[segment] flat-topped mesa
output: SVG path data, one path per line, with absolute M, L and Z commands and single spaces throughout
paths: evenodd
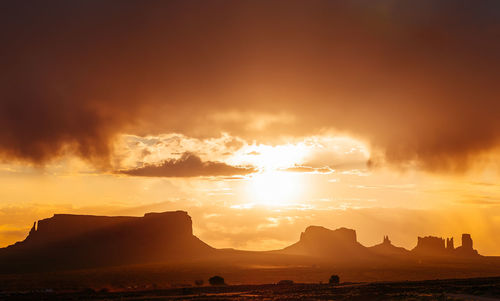
M 192 224 L 190 216 L 184 211 L 174 211 L 176 212 L 148 213 L 141 217 L 119 216 L 102 216 L 84 215 L 62 214 L 54 214 L 53 217 L 41 220 L 35 223 L 28 236 L 25 241 L 27 244 L 44 244 L 62 240 L 91 232 L 132 222 L 136 223 L 142 220 L 142 223 L 147 223 L 149 227 L 160 227 L 158 231 L 167 231 L 172 228 L 181 235 L 192 235 Z
M 155 225 L 164 229 L 175 230 L 176 233 L 187 236 L 193 236 L 192 225 L 192 220 L 188 213 L 184 211 L 171 211 L 173 212 L 149 213 L 144 214 L 144 221 L 148 222 L 151 225 Z
M 304 255 L 324 258 L 329 260 L 342 261 L 354 261 L 364 258 L 367 254 L 367 249 L 357 242 L 355 230 L 345 228 L 341 228 L 334 230 L 330 230 L 326 228 L 318 226 L 309 226 L 305 231 L 301 233 L 300 240 L 296 243 L 280 251 L 286 254 Z
M 453 238 L 446 238 L 446 245 L 444 238 L 430 236 L 424 237 L 418 237 L 417 245 L 412 251 L 414 254 L 426 256 L 461 256 L 466 257 L 475 256 L 479 255 L 477 251 L 473 249 L 473 245 L 472 240 L 470 234 L 462 234 L 462 246 L 454 248 L 454 242 Z
M 69 214 L 56 214 L 52 217 L 35 222 L 27 238 L 23 241 L 9 247 L 0 249 L 0 273 L 44 271 L 155 263 L 176 263 L 200 260 L 215 260 L 223 259 L 234 260 L 238 254 L 246 256 L 262 255 L 245 251 L 216 250 L 193 235 L 191 218 L 185 210 L 159 213 L 147 213 L 143 217 L 75 215 Z M 462 246 L 454 249 L 452 237 L 446 240 L 438 237 L 419 237 L 417 246 L 411 251 L 393 245 L 388 236 L 384 236 L 383 241 L 375 246 L 366 247 L 357 242 L 356 230 L 345 228 L 332 230 L 319 226 L 309 226 L 301 233 L 299 241 L 281 250 L 272 251 L 267 255 L 278 254 L 303 256 L 325 262 L 359 266 L 370 263 L 390 263 L 394 261 L 437 256 L 442 259 L 448 256 L 462 259 L 480 255 L 473 248 L 472 237 L 468 234 L 462 234 Z
M 9 271 L 66 269 L 163 262 L 176 262 L 180 260 L 191 260 L 205 257 L 213 253 L 214 249 L 203 242 L 193 235 L 191 219 L 187 212 L 181 211 L 153 213 L 146 214 L 142 217 L 118 217 L 57 214 L 50 218 L 42 220 L 35 224 L 25 240 L 0 250 L 0 270 Z
M 136 219 L 136 217 L 113 217 L 101 216 L 83 215 L 61 214 L 55 214 L 50 218 L 42 219 L 35 223 L 25 242 L 30 244 L 47 243 L 61 240 L 88 232 L 90 232 Z
M 418 237 L 417 245 L 412 251 L 417 254 L 422 255 L 442 255 L 446 254 L 445 240 L 440 237 L 429 236 L 424 237 Z
M 302 242 L 308 243 L 309 242 L 319 242 L 334 241 L 338 243 L 357 244 L 357 238 L 355 230 L 342 227 L 335 230 L 331 230 L 320 226 L 308 226 L 305 231 L 301 233 L 300 240 Z

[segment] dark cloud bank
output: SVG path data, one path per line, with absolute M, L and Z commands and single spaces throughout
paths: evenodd
M 428 169 L 464 167 L 474 155 L 498 146 L 500 138 L 500 54 L 500 5 L 498 1 L 160 1 L 3 1 L 0 5 L 0 64 L 0 157 L 5 160 L 17 159 L 41 164 L 69 150 L 90 160 L 106 162 L 110 152 L 110 141 L 118 133 L 151 134 L 176 131 L 195 136 L 218 135 L 221 130 L 243 137 L 255 138 L 264 135 L 287 134 L 306 135 L 330 126 L 367 139 L 392 163 L 404 163 L 415 160 Z M 288 113 L 296 116 L 294 124 L 275 124 L 262 133 L 234 120 L 213 120 L 208 117 L 223 111 L 274 113 Z
M 221 162 L 203 161 L 197 156 L 191 153 L 185 153 L 178 159 L 172 159 L 161 162 L 163 163 L 152 165 L 147 165 L 138 168 L 120 171 L 120 173 L 135 176 L 158 177 L 190 177 L 213 176 L 231 176 L 251 174 L 257 170 L 251 168 L 231 166 Z

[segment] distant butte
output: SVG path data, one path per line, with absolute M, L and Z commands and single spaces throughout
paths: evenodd
M 421 256 L 433 257 L 440 256 L 449 256 L 472 257 L 479 255 L 477 251 L 473 249 L 473 243 L 470 234 L 462 234 L 462 246 L 454 248 L 453 238 L 446 239 L 446 246 L 444 238 L 430 236 L 424 237 L 418 237 L 417 246 L 411 251 L 414 253 Z
M 344 228 L 333 230 L 318 226 L 309 226 L 301 234 L 298 242 L 283 249 L 265 252 L 255 252 L 213 248 L 193 235 L 191 217 L 184 211 L 148 213 L 141 217 L 118 216 L 114 217 L 84 215 L 56 214 L 52 217 L 35 222 L 30 232 L 25 240 L 0 250 L 0 272 L 46 271 L 50 270 L 71 269 L 153 263 L 177 263 L 190 261 L 231 260 L 235 262 L 244 259 L 251 262 L 271 257 L 286 262 L 299 257 L 323 261 L 352 264 L 391 262 L 395 260 L 417 260 L 430 257 L 437 258 L 480 258 L 478 252 L 473 249 L 473 241 L 469 234 L 462 234 L 462 246 L 454 248 L 452 239 L 445 240 L 436 236 L 418 237 L 417 246 L 411 251 L 393 245 L 388 236 L 384 236 L 382 243 L 371 247 L 365 247 L 358 242 L 355 230 Z

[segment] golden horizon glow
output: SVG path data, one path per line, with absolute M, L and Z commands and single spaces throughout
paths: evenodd
M 295 202 L 299 199 L 304 188 L 300 180 L 300 175 L 291 172 L 279 171 L 265 171 L 256 174 L 251 177 L 247 183 L 247 187 L 249 198 L 257 204 L 274 207 L 289 205 Z
M 381 235 L 386 234 L 398 245 L 408 248 L 414 247 L 416 237 L 428 235 L 460 237 L 461 233 L 471 233 L 478 250 L 484 255 L 496 255 L 499 251 L 497 243 L 489 239 L 500 225 L 500 220 L 495 218 L 499 209 L 495 202 L 499 197 L 497 170 L 494 166 L 480 172 L 462 176 L 431 175 L 418 170 L 398 171 L 387 166 L 368 169 L 365 162 L 370 156 L 370 149 L 361 141 L 348 136 L 323 135 L 278 139 L 272 144 L 249 142 L 242 137 L 226 134 L 206 139 L 196 138 L 174 133 L 167 133 L 156 136 L 124 135 L 115 155 L 120 168 L 132 168 L 145 164 L 154 164 L 166 159 L 178 158 L 185 152 L 197 154 L 203 162 L 218 162 L 230 166 L 252 166 L 257 172 L 240 176 L 162 177 L 133 177 L 98 171 L 87 162 L 68 156 L 49 164 L 42 170 L 12 163 L 0 166 L 0 190 L 5 201 L 0 209 L 0 245 L 5 246 L 25 238 L 33 222 L 60 213 L 107 215 L 142 215 L 147 212 L 186 210 L 192 217 L 195 234 L 214 247 L 265 250 L 280 248 L 295 242 L 299 233 L 312 224 L 324 226 L 328 228 L 348 227 L 356 230 L 361 244 L 370 245 L 378 243 Z M 194 168 L 188 164 L 181 168 Z M 203 164 L 194 167 L 204 168 Z

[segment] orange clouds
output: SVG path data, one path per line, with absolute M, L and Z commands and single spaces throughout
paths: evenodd
M 135 176 L 160 177 L 188 177 L 211 176 L 225 176 L 244 175 L 255 172 L 256 170 L 252 168 L 231 166 L 221 162 L 208 161 L 204 162 L 197 156 L 191 153 L 185 153 L 178 159 L 170 159 L 156 165 L 149 164 L 138 168 L 120 171 L 120 173 Z
M 100 163 L 109 161 L 112 140 L 120 133 L 133 133 L 141 135 L 175 132 L 197 137 L 218 136 L 222 131 L 246 139 L 272 140 L 281 135 L 296 136 L 317 134 L 320 130 L 334 128 L 367 139 L 387 161 L 398 164 L 413 162 L 426 169 L 445 170 L 465 169 L 476 155 L 498 146 L 500 138 L 499 103 L 500 90 L 496 82 L 500 75 L 499 3 L 492 2 L 462 4 L 453 1 L 402 3 L 391 1 L 362 2 L 302 1 L 203 2 L 187 3 L 183 1 L 120 2 L 80 1 L 28 5 L 14 1 L 2 4 L 0 35 L 2 39 L 0 90 L 0 156 L 4 160 L 17 159 L 41 164 L 68 151 Z

